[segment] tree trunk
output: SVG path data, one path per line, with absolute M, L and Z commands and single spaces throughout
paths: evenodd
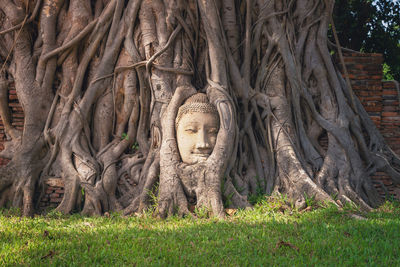
M 246 198 L 251 194 L 285 193 L 298 207 L 303 207 L 308 197 L 341 205 L 345 203 L 355 203 L 367 210 L 378 205 L 381 200 L 369 177 L 377 170 L 387 171 L 396 183 L 400 182 L 400 159 L 388 147 L 358 100 L 333 63 L 327 43 L 327 37 L 334 1 L 235 0 L 128 0 L 55 0 L 17 1 L 5 0 L 0 2 L 0 61 L 0 112 L 8 139 L 3 155 L 12 161 L 0 171 L 0 206 L 20 207 L 24 215 L 33 215 L 38 200 L 33 197 L 46 177 L 62 177 L 65 185 L 65 194 L 57 210 L 66 213 L 79 211 L 85 214 L 101 214 L 108 211 L 122 211 L 126 214 L 140 212 L 154 205 L 159 216 L 190 214 L 192 207 L 206 209 L 215 216 L 224 217 L 224 207 L 246 208 L 251 206 Z M 213 151 L 206 160 L 191 165 L 182 162 L 176 136 L 176 119 L 180 106 L 191 96 L 199 92 L 206 93 L 211 104 L 218 110 L 220 126 Z M 11 80 L 15 82 L 18 98 L 26 114 L 23 133 L 12 127 L 7 106 L 6 84 Z M 329 139 L 327 148 L 320 145 L 321 136 Z

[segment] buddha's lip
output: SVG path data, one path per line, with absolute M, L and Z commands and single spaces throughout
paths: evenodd
M 209 157 L 210 155 L 210 153 L 192 153 L 192 155 L 196 156 L 205 157 Z

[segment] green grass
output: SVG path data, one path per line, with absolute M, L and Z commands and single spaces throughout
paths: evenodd
M 64 216 L 54 213 L 33 218 L 22 218 L 14 215 L 14 211 L 4 210 L 0 212 L 0 266 L 17 265 L 70 265 L 74 266 L 97 265 L 111 265 L 116 266 L 127 265 L 184 266 L 189 265 L 204 266 L 269 266 L 273 265 L 290 266 L 296 265 L 335 266 L 400 266 L 400 206 L 395 203 L 387 203 L 378 210 L 370 213 L 364 214 L 349 208 L 340 210 L 332 206 L 304 212 L 298 212 L 278 201 L 272 202 L 263 201 L 252 210 L 240 211 L 224 220 L 213 219 L 171 218 L 164 220 L 155 219 L 148 215 L 141 217 L 123 217 L 113 213 L 108 217 L 100 217 Z M 366 220 L 353 219 L 350 215 L 356 213 L 362 215 Z

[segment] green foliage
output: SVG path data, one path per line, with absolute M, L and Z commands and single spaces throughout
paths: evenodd
M 136 142 L 131 146 L 133 147 L 131 147 L 133 151 L 135 151 L 139 149 L 139 145 L 138 142 Z
M 0 216 L 8 217 L 19 216 L 21 215 L 21 210 L 18 208 L 10 207 L 12 208 L 0 208 Z
M 254 210 L 261 213 L 290 213 L 297 212 L 297 211 L 293 206 L 288 199 L 286 195 L 274 194 L 271 196 L 264 196 L 258 203 L 254 205 Z
M 53 209 L 49 211 L 45 216 L 50 219 L 57 219 L 68 218 L 67 216 L 60 212 L 55 210 L 56 209 Z
M 258 177 L 257 175 L 255 178 L 257 182 L 257 186 L 254 194 L 250 194 L 248 197 L 248 200 L 250 204 L 254 205 L 261 202 L 261 201 L 265 199 L 265 197 L 264 190 Z
M 394 76 L 391 74 L 391 70 L 390 66 L 385 63 L 383 65 L 383 79 L 386 80 L 394 80 Z
M 224 208 L 227 208 L 231 206 L 232 205 L 232 201 L 233 193 L 232 193 L 227 196 L 226 197 L 224 193 L 222 196 L 223 204 Z M 223 177 L 225 178 L 221 180 L 221 184 L 220 189 L 221 187 L 221 192 L 224 192 L 225 190 L 225 184 L 227 177 Z
M 319 206 L 317 202 L 316 204 L 315 196 L 308 196 L 305 192 L 304 194 L 304 199 L 307 207 L 310 207 Z
M 400 81 L 400 0 L 336 0 L 334 11 L 334 20 L 341 46 L 349 48 L 357 51 L 368 52 L 383 53 L 385 61 L 390 68 L 386 70 L 385 79 L 391 77 Z M 329 37 L 333 42 L 333 36 Z
M 157 182 L 153 187 L 151 190 L 148 190 L 147 195 L 149 196 L 150 200 L 151 206 L 149 210 L 151 212 L 153 212 L 158 206 L 158 198 L 159 182 Z
M 400 207 L 400 202 L 398 201 L 387 201 L 377 209 L 378 212 L 387 213 L 399 213 Z
M 129 135 L 128 137 L 127 133 L 122 133 L 121 138 L 121 140 L 129 140 Z
M 232 198 L 234 194 L 233 192 L 231 193 L 227 196 L 223 196 L 223 202 L 224 208 L 226 208 L 231 207 L 233 203 L 232 202 Z
M 287 205 L 287 199 L 284 195 L 266 198 L 251 210 L 240 210 L 234 215 L 223 220 L 205 217 L 195 219 L 191 216 L 183 219 L 174 216 L 164 220 L 155 219 L 149 212 L 139 217 L 125 217 L 115 212 L 103 217 L 83 217 L 79 215 L 65 216 L 54 212 L 47 215 L 33 218 L 22 218 L 0 209 L 0 266 L 32 265 L 37 266 L 71 266 L 103 265 L 124 266 L 128 265 L 183 266 L 188 265 L 249 266 L 400 266 L 400 204 L 388 202 L 374 212 L 362 214 L 352 209 L 339 209 L 333 205 L 310 211 L 298 211 Z M 363 219 L 355 219 L 353 214 L 361 215 Z
M 196 207 L 195 210 L 196 217 L 200 219 L 205 219 L 210 217 L 210 210 L 206 207 Z

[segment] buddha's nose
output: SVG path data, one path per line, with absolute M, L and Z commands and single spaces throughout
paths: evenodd
M 209 138 L 207 134 L 204 130 L 200 130 L 198 133 L 197 141 L 196 146 L 199 149 L 208 149 L 212 146 L 210 146 Z

